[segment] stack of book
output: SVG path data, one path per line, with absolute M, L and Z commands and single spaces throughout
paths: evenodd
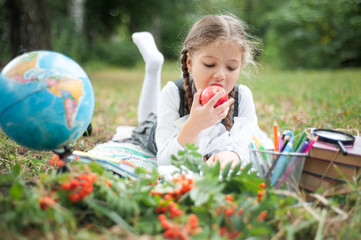
M 353 190 L 347 182 L 352 182 L 360 176 L 361 162 L 361 137 L 356 137 L 354 144 L 346 149 L 348 154 L 344 156 L 337 146 L 327 143 L 321 141 L 317 141 L 310 150 L 309 155 L 305 160 L 303 170 L 300 181 L 299 187 L 310 192 L 314 192 L 321 187 L 325 191 L 322 193 L 326 196 L 331 196 L 337 194 L 344 194 Z

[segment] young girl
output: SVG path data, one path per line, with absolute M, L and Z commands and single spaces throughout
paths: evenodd
M 145 146 L 157 153 L 158 165 L 170 165 L 171 155 L 175 155 L 186 146 L 186 143 L 194 143 L 209 165 L 219 160 L 222 168 L 231 161 L 233 167 L 240 162 L 245 166 L 248 162 L 248 147 L 251 135 L 258 123 L 251 91 L 244 84 L 236 85 L 242 70 L 249 63 L 253 64 L 253 45 L 248 38 L 244 24 L 235 17 L 226 15 L 208 16 L 202 18 L 194 24 L 184 42 L 181 58 L 183 78 L 174 82 L 168 82 L 160 92 L 160 72 L 163 62 L 163 57 L 157 49 L 152 36 L 148 33 L 137 33 L 133 34 L 133 40 L 138 47 L 146 64 L 146 72 L 138 110 L 138 120 L 141 127 L 135 132 L 142 133 L 147 136 Z M 220 99 L 222 93 L 217 93 L 204 107 L 200 103 L 200 95 L 202 90 L 211 85 L 221 86 L 228 92 L 229 100 L 214 108 L 215 103 Z M 149 114 L 156 120 L 156 127 L 151 127 L 154 120 L 149 120 Z M 149 102 L 150 99 L 158 102 L 156 111 L 154 102 Z M 181 81 L 181 87 L 176 85 Z M 156 113 L 156 118 L 151 114 Z M 155 142 L 152 136 L 155 135 Z

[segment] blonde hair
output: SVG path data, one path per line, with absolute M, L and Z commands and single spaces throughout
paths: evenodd
M 239 44 L 240 50 L 242 52 L 241 67 L 243 68 L 249 63 L 255 66 L 254 57 L 255 46 L 253 42 L 249 40 L 250 36 L 246 32 L 246 25 L 237 18 L 231 15 L 210 15 L 202 18 L 195 23 L 189 32 L 184 42 L 184 47 L 182 51 L 180 60 L 182 65 L 182 69 L 184 82 L 185 98 L 185 114 L 189 113 L 192 105 L 193 100 L 192 87 L 190 81 L 190 77 L 187 65 L 187 53 L 191 56 L 203 47 L 217 40 L 225 39 L 232 40 Z M 227 116 L 223 121 L 223 123 L 227 130 L 230 130 L 233 125 L 232 121 L 233 109 L 233 104 Z M 235 92 L 235 88 L 233 88 L 228 96 L 234 98 Z

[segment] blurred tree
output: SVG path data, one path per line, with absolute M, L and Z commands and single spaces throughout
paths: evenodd
M 9 31 L 8 26 L 6 20 L 5 22 L 5 18 L 3 8 L 0 8 L 0 68 L 7 63 L 7 62 L 10 58 L 10 50 Z
M 154 19 L 155 20 L 150 28 L 150 29 L 153 34 L 158 32 L 160 38 L 159 42 L 161 51 L 165 56 L 166 58 L 176 60 L 174 59 L 179 59 L 181 51 L 183 47 L 183 42 L 189 30 L 195 19 L 199 14 L 199 2 L 204 0 L 185 0 L 181 1 L 175 0 L 161 0 L 162 3 L 157 11 L 158 13 Z
M 68 12 L 69 12 L 71 17 L 74 21 L 75 25 L 75 29 L 78 34 L 84 33 L 83 32 L 84 26 L 84 22 L 85 8 L 86 0 L 69 0 L 68 3 Z
M 200 16 L 207 14 L 232 13 L 246 22 L 250 28 L 248 32 L 253 36 L 261 40 L 266 49 L 277 50 L 277 54 L 286 67 L 326 67 L 361 66 L 361 44 L 359 40 L 361 36 L 361 0 L 336 0 L 332 1 L 292 0 L 287 1 L 277 0 L 272 1 L 252 0 L 159 0 L 155 1 L 147 0 L 101 0 L 27 0 L 3 0 L 4 9 L 0 9 L 0 52 L 2 58 L 7 55 L 16 56 L 23 47 L 27 50 L 42 49 L 53 49 L 68 55 L 77 61 L 102 60 L 113 64 L 130 66 L 138 60 L 139 54 L 131 39 L 131 33 L 139 31 L 150 31 L 154 36 L 158 46 L 167 59 L 178 59 L 182 45 L 182 41 L 185 37 L 191 24 Z
M 23 51 L 29 51 L 41 49 L 52 49 L 51 32 L 51 21 L 49 13 L 49 7 L 46 0 L 4 0 L 3 3 L 5 18 L 8 24 L 9 30 L 9 40 L 11 44 L 11 53 L 13 58 Z
M 67 55 L 76 61 L 81 62 L 85 62 L 87 51 L 88 45 L 85 39 L 83 31 L 84 17 L 85 16 L 81 17 L 84 13 L 82 8 L 85 0 L 52 0 L 48 2 L 51 14 L 51 27 L 52 43 L 54 51 L 60 52 Z
M 186 0 L 182 1 L 174 0 L 160 0 L 156 1 L 146 0 L 137 0 L 139 1 L 125 0 L 120 1 L 112 0 L 105 0 L 101 1 L 93 0 L 87 0 L 86 5 L 86 25 L 85 23 L 87 38 L 92 46 L 99 43 L 94 42 L 96 38 L 108 39 L 113 37 L 117 34 L 121 34 L 121 38 L 126 38 L 130 40 L 130 36 L 133 32 L 142 31 L 148 31 L 153 34 L 160 49 L 167 58 L 174 58 L 176 54 L 175 44 L 179 44 L 179 35 L 187 22 L 187 16 L 194 14 L 197 10 L 196 6 L 199 0 Z
M 122 1 L 110 0 L 104 0 L 100 1 L 96 0 L 87 0 L 85 4 L 85 26 L 84 24 L 86 38 L 87 38 L 90 45 L 91 46 L 96 38 L 100 37 L 106 39 L 115 34 L 117 28 L 122 22 L 120 11 Z
M 250 34 L 257 37 L 262 39 L 265 35 L 267 31 L 269 24 L 266 18 L 267 14 L 273 11 L 281 6 L 285 2 L 281 0 L 266 1 L 260 0 L 241 0 L 243 1 L 235 0 L 203 0 L 202 7 L 206 12 L 214 14 L 221 13 L 229 13 L 233 14 L 238 17 L 242 20 L 248 25 Z
M 260 57 L 262 53 L 262 46 L 267 44 L 265 37 L 269 28 L 269 22 L 267 19 L 267 15 L 281 6 L 285 2 L 281 0 L 266 1 L 258 0 L 245 0 L 241 1 L 237 0 L 199 0 L 199 8 L 203 10 L 200 11 L 210 14 L 225 14 L 230 13 L 236 16 L 242 20 L 246 25 L 248 27 L 247 32 L 251 37 L 259 43 L 258 48 L 256 54 L 256 58 Z
M 348 66 L 361 66 L 361 0 L 336 0 L 332 1 L 294 0 L 289 0 L 280 8 L 269 15 L 269 21 L 271 26 L 270 39 L 277 49 L 284 66 L 293 68 L 297 67 L 316 68 L 334 68 Z

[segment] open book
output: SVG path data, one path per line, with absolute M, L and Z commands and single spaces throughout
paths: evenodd
M 130 143 L 121 143 L 113 141 L 110 141 L 105 143 L 98 145 L 93 149 L 88 152 L 74 151 L 72 155 L 67 158 L 68 161 L 77 161 L 81 162 L 86 163 L 96 162 L 102 166 L 106 169 L 110 170 L 119 175 L 133 179 L 137 179 L 137 175 L 135 173 L 135 169 L 139 167 L 143 169 L 148 172 L 152 172 L 154 168 L 157 168 L 157 161 L 155 155 L 145 150 L 141 147 L 137 145 Z

